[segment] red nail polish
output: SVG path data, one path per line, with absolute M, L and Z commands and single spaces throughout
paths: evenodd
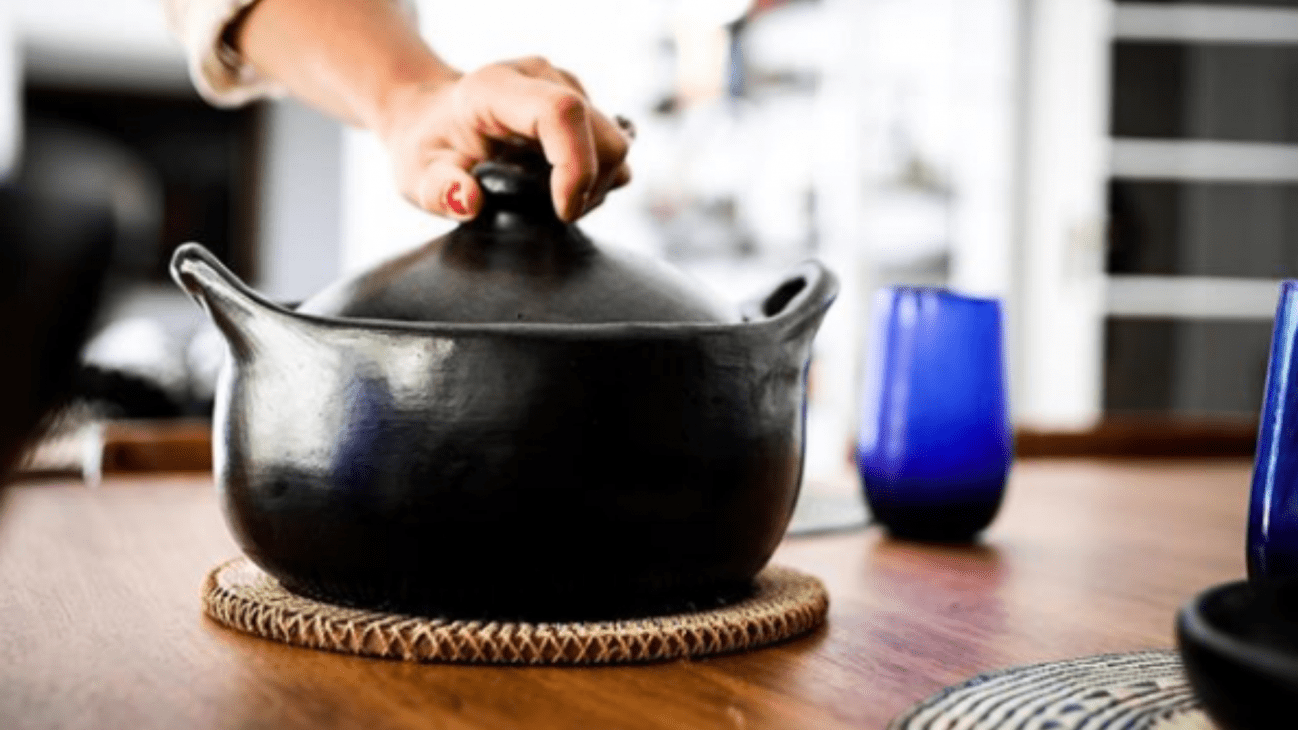
M 446 202 L 449 208 L 457 215 L 467 215 L 467 209 L 463 203 L 455 197 L 460 190 L 462 185 L 458 182 L 453 182 L 448 190 L 446 197 Z

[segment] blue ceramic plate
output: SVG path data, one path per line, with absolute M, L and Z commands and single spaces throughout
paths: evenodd
M 1179 648 L 1189 681 L 1214 720 L 1228 730 L 1246 730 L 1277 727 L 1277 718 L 1289 717 L 1298 698 L 1298 579 L 1290 578 L 1264 581 L 1227 583 L 1207 590 L 1185 605 L 1178 614 L 1176 629 Z

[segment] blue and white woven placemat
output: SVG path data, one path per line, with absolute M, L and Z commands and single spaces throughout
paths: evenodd
M 1078 730 L 1082 728 L 1104 728 L 1128 730 L 1211 730 L 1215 727 L 1192 692 L 1176 651 L 1161 650 L 1121 654 L 1110 654 L 1017 667 L 980 675 L 966 682 L 945 689 L 916 705 L 889 724 L 890 730 Z

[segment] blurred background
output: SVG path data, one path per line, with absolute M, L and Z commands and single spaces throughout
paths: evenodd
M 1027 448 L 1034 434 L 1168 433 L 1200 426 L 1250 444 L 1261 399 L 1278 279 L 1298 276 L 1298 2 L 1113 2 L 1109 0 L 557 0 L 483 0 L 468 5 L 418 0 L 422 30 L 435 49 L 460 68 L 536 53 L 579 75 L 599 108 L 633 118 L 640 132 L 630 156 L 636 179 L 582 223 L 597 240 L 663 255 L 735 300 L 752 295 L 801 258 L 820 257 L 842 277 L 844 290 L 817 339 L 809 417 L 808 478 L 832 482 L 847 471 L 872 292 L 892 283 L 930 284 L 1005 299 L 1012 409 Z M 384 154 L 374 139 L 285 100 L 220 111 L 197 99 L 156 0 L 11 0 L 0 7 L 0 175 L 25 177 L 70 195 L 107 197 L 115 214 L 114 284 L 85 353 L 82 385 L 95 422 L 206 416 L 221 345 L 164 273 L 170 251 L 182 241 L 200 240 L 266 295 L 289 303 L 339 276 L 424 241 L 449 227 L 407 205 L 395 191 Z

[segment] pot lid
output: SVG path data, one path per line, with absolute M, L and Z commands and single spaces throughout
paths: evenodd
M 593 323 L 624 322 L 731 322 L 739 320 L 693 279 L 661 261 L 629 251 L 597 246 L 574 225 L 562 222 L 553 209 L 549 187 L 550 165 L 537 150 L 515 150 L 477 166 L 473 172 L 485 196 L 479 216 L 414 250 L 331 286 L 302 304 L 298 311 L 324 316 L 404 321 Z

